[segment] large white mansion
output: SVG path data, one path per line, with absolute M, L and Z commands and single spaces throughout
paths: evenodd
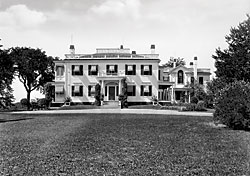
M 66 96 L 71 98 L 73 102 L 87 104 L 94 102 L 95 86 L 98 82 L 101 86 L 101 92 L 104 96 L 104 101 L 118 101 L 118 97 L 121 92 L 121 80 L 126 77 L 128 88 L 128 103 L 142 103 L 149 102 L 152 96 L 156 96 L 160 101 L 167 102 L 175 102 L 181 99 L 181 94 L 189 95 L 190 88 L 186 86 L 196 80 L 201 84 L 206 85 L 206 82 L 210 80 L 210 69 L 201 69 L 197 68 L 197 57 L 194 58 L 194 62 L 190 62 L 190 67 L 180 66 L 172 68 L 161 66 L 158 64 L 160 63 L 159 54 L 155 54 L 155 45 L 151 45 L 151 50 L 149 54 L 139 54 L 134 51 L 131 52 L 129 48 L 123 48 L 123 45 L 119 48 L 98 48 L 94 54 L 76 54 L 75 51 L 74 45 L 70 45 L 70 53 L 65 55 L 65 59 L 55 61 L 55 78 L 54 82 L 55 88 L 55 103 L 63 103 Z

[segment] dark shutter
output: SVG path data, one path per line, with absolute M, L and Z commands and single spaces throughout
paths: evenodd
M 106 73 L 108 76 L 109 72 L 109 65 L 106 65 Z
M 80 95 L 78 96 L 83 96 L 83 86 L 80 86 Z
M 136 96 L 136 86 L 133 86 L 133 96 Z
M 91 86 L 88 86 L 88 96 L 91 96 Z
M 141 85 L 141 96 L 144 96 L 144 87 L 145 86 Z
M 126 63 L 125 68 L 125 75 L 128 75 L 128 65 Z
M 74 67 L 76 66 L 72 65 L 72 75 L 75 75 L 74 69 L 76 68 Z
M 133 75 L 136 75 L 136 65 L 133 65 Z
M 92 75 L 91 72 L 91 65 L 88 65 L 88 75 Z
M 152 75 L 152 65 L 149 65 L 149 75 Z
M 116 96 L 119 96 L 119 86 L 116 86 Z
M 152 96 L 152 86 L 150 84 L 149 89 L 149 96 Z
M 144 65 L 141 65 L 141 75 L 144 75 Z
M 74 86 L 72 86 L 72 96 L 74 96 Z
M 161 80 L 160 73 L 161 75 L 161 70 L 158 70 L 158 80 Z
M 115 65 L 115 73 L 118 73 L 118 65 Z
M 96 65 L 96 75 L 98 75 L 98 65 Z
M 83 65 L 80 65 L 80 75 L 83 75 Z

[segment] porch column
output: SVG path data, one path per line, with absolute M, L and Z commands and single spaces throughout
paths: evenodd
M 122 94 L 121 93 L 121 80 L 119 80 L 119 86 L 118 90 L 119 88 L 118 95 Z
M 172 85 L 171 98 L 171 102 L 174 102 L 174 89 Z
M 190 93 L 189 91 L 188 102 L 189 104 L 191 102 L 191 98 Z
M 101 93 L 104 94 L 104 80 L 102 80 L 101 89 Z

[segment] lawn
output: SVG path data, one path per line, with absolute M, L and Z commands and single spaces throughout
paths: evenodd
M 98 114 L 45 115 L 16 115 L 0 114 L 0 175 L 115 175 L 217 175 L 221 176 L 226 175 L 248 175 L 249 169 L 249 161 L 250 136 L 249 132 L 241 131 L 235 131 L 224 128 L 219 128 L 209 125 L 212 117 L 173 116 L 159 115 L 154 115 Z

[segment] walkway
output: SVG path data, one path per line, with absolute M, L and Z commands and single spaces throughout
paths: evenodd
M 26 111 L 16 112 L 12 112 L 12 114 L 83 114 L 94 113 L 101 114 L 101 113 L 105 114 L 109 113 L 118 114 L 150 114 L 154 115 L 155 114 L 172 115 L 176 115 L 193 116 L 213 116 L 213 113 L 209 112 L 189 112 L 183 111 L 167 110 L 163 110 L 145 109 L 85 109 L 81 110 L 52 110 L 34 111 Z

